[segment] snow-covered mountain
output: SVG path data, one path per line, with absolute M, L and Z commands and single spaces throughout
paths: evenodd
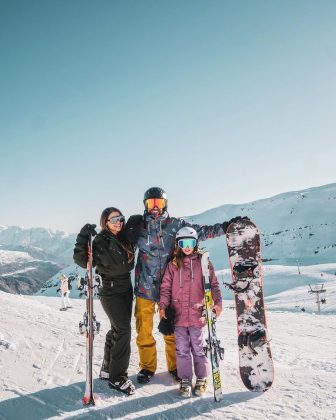
M 15 293 L 30 294 L 38 291 L 43 283 L 61 269 L 61 267 L 66 266 L 72 262 L 72 253 L 75 240 L 75 235 L 70 235 L 66 233 L 58 231 L 55 232 L 44 228 L 33 228 L 27 229 L 16 226 L 4 226 L 0 225 L 0 290 Z
M 56 271 L 57 273 L 62 266 L 50 261 L 45 261 L 33 258 L 29 253 L 18 251 L 8 251 L 0 249 L 0 290 L 1 290 L 13 293 L 30 294 L 39 289 L 46 279 L 53 275 Z
M 336 184 L 330 184 L 324 186 L 286 193 L 245 204 L 225 205 L 209 210 L 197 215 L 186 217 L 189 221 L 200 224 L 210 224 L 226 221 L 238 215 L 250 217 L 258 226 L 262 234 L 262 253 L 264 264 L 291 266 L 309 266 L 319 264 L 336 262 Z M 0 226 L 0 250 L 25 253 L 36 260 L 35 264 L 43 266 L 39 275 L 32 270 L 32 261 L 15 262 L 15 258 L 18 254 L 13 253 L 11 264 L 0 265 L 0 289 L 15 292 L 19 291 L 18 286 L 26 279 L 29 284 L 36 277 L 40 287 L 24 285 L 24 293 L 34 293 L 48 280 L 62 268 L 72 264 L 73 247 L 75 242 L 76 235 L 42 228 L 25 229 L 17 226 Z M 220 237 L 202 243 L 210 252 L 210 256 L 217 270 L 227 269 L 229 265 L 224 237 Z M 302 283 L 303 277 L 292 277 L 292 281 L 287 288 L 294 287 Z M 15 287 L 11 288 L 11 279 L 16 278 L 11 274 L 21 270 Z M 272 288 L 267 294 L 281 291 L 286 288 Z M 45 293 L 51 284 L 55 284 L 56 279 L 52 279 L 44 288 Z M 282 281 L 279 276 L 277 281 L 280 286 Z M 67 269 L 73 272 L 73 267 Z
M 257 224 L 262 234 L 262 253 L 263 259 L 267 264 L 288 265 L 294 265 L 298 264 L 309 265 L 336 262 L 336 183 L 328 185 L 281 194 L 273 197 L 244 204 L 232 205 L 224 205 L 187 218 L 191 222 L 201 224 L 211 224 L 228 220 L 236 216 L 247 216 Z M 227 252 L 222 238 L 217 238 L 204 242 L 217 269 L 229 267 Z
M 96 395 L 96 407 L 84 407 L 81 402 L 85 386 L 85 337 L 79 334 L 78 323 L 82 318 L 85 307 L 85 299 L 72 301 L 73 308 L 65 312 L 58 311 L 61 306 L 60 297 L 30 296 L 21 296 L 0 292 L 1 323 L 0 336 L 0 418 L 5 420 L 82 419 L 198 419 L 237 419 L 241 420 L 280 419 L 307 419 L 329 420 L 335 418 L 336 390 L 335 375 L 336 365 L 335 327 L 336 315 L 319 315 L 299 311 L 295 313 L 286 310 L 287 301 L 278 296 L 278 302 L 285 310 L 267 310 L 267 320 L 274 364 L 275 382 L 266 393 L 248 392 L 239 377 L 236 318 L 234 310 L 230 309 L 231 303 L 225 302 L 223 312 L 217 322 L 217 334 L 225 350 L 224 360 L 220 362 L 224 398 L 219 404 L 213 401 L 213 389 L 211 381 L 204 397 L 181 398 L 178 394 L 178 385 L 174 384 L 166 368 L 163 336 L 157 330 L 159 316 L 155 315 L 153 331 L 158 351 L 158 367 L 155 375 L 149 384 L 141 386 L 136 381 L 136 374 L 139 369 L 139 357 L 136 344 L 135 317 L 132 318 L 131 358 L 128 372 L 136 387 L 134 396 L 127 397 L 109 388 L 106 382 L 97 379 L 103 357 L 105 334 L 111 327 L 99 301 L 95 301 L 96 318 L 101 322 L 101 333 L 95 337 L 93 361 L 94 391 Z
M 72 263 L 72 253 L 75 241 L 76 235 L 60 231 L 53 231 L 42 227 L 26 228 L 15 226 L 0 226 L 0 248 L 13 251 L 21 251 L 28 252 L 32 257 L 44 260 L 50 259 L 49 260 L 62 264 Z

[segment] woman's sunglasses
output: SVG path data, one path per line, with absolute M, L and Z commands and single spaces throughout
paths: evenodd
M 123 216 L 115 216 L 108 219 L 106 220 L 112 224 L 117 224 L 115 223 L 119 222 L 121 223 L 125 221 L 125 217 Z

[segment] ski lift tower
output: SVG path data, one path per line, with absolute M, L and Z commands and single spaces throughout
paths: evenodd
M 318 306 L 318 314 L 320 314 L 320 302 L 321 304 L 320 295 L 321 293 L 325 293 L 326 291 L 326 289 L 324 289 L 324 284 L 320 284 L 322 285 L 316 285 L 314 289 L 313 289 L 311 285 L 309 285 L 310 290 L 307 292 L 311 294 L 316 294 L 317 300 L 316 298 L 316 302 Z

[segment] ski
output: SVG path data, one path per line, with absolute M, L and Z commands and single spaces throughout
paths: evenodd
M 232 284 L 227 286 L 234 292 L 237 322 L 239 363 L 240 376 L 245 386 L 252 391 L 263 392 L 270 388 L 273 382 L 274 371 L 270 345 L 267 335 L 267 327 L 263 293 L 262 276 L 262 265 L 260 239 L 260 233 L 255 224 L 246 218 L 236 218 L 238 219 L 229 225 L 226 232 L 226 237 L 232 277 Z
M 82 401 L 84 405 L 95 405 L 95 400 L 93 392 L 93 341 L 95 332 L 99 334 L 100 324 L 96 319 L 93 309 L 93 299 L 96 292 L 96 285 L 94 285 L 92 262 L 92 237 L 90 234 L 88 245 L 88 258 L 86 276 L 81 283 L 86 300 L 86 312 L 84 313 L 83 320 L 79 324 L 80 333 L 86 334 L 86 379 L 85 392 Z
M 209 252 L 205 252 L 202 256 L 201 260 L 204 292 L 206 322 L 207 324 L 207 334 L 205 352 L 208 357 L 210 356 L 213 383 L 214 393 L 214 400 L 217 402 L 221 401 L 223 397 L 220 371 L 219 360 L 223 360 L 224 356 L 224 348 L 222 348 L 216 334 L 216 316 L 212 309 L 213 303 L 210 281 L 209 260 Z

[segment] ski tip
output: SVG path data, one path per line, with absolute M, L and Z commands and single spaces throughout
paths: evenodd
M 218 393 L 219 392 L 215 393 L 214 397 L 214 401 L 217 402 L 219 402 L 223 400 L 224 396 L 224 394 L 222 392 Z
M 82 399 L 83 406 L 84 405 L 95 405 L 95 402 L 93 397 L 89 395 L 84 395 Z

